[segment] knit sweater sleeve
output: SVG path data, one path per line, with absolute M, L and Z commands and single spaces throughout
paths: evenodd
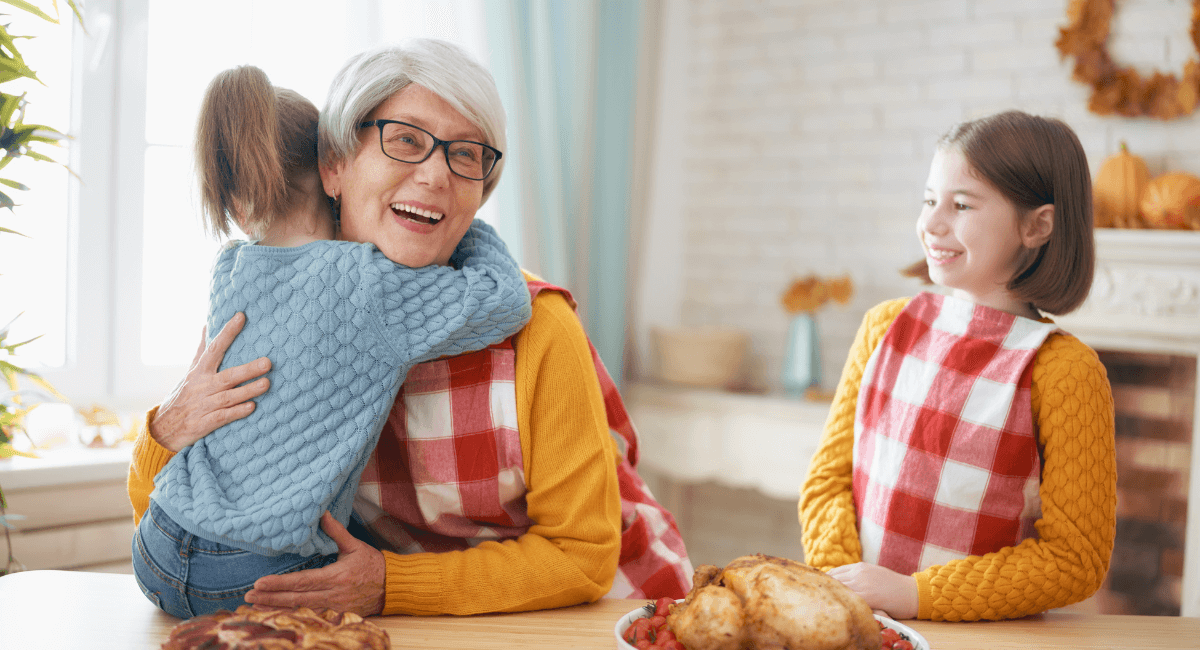
M 845 364 L 819 446 L 810 463 L 807 477 L 802 487 L 798 510 L 802 531 L 802 543 L 806 563 L 823 570 L 860 561 L 862 554 L 856 524 L 856 513 L 852 495 L 852 478 L 854 427 L 859 387 L 867 361 L 893 321 L 908 303 L 906 298 L 885 302 L 872 309 L 865 315 Z
M 531 310 L 529 292 L 521 270 L 494 229 L 485 222 L 476 219 L 461 239 L 448 265 L 411 268 L 395 264 L 376 251 L 373 256 L 380 276 L 379 297 L 384 341 L 395 349 L 398 359 L 413 363 L 475 351 L 504 340 L 518 332 L 529 321 Z
M 597 600 L 609 591 L 616 573 L 620 547 L 621 512 L 615 465 L 617 452 L 609 434 L 601 391 L 581 324 L 562 294 L 542 291 L 534 301 L 532 320 L 516 338 L 516 399 L 527 490 L 527 513 L 535 523 L 519 539 L 487 543 L 462 551 L 402 555 L 384 552 L 387 568 L 384 614 L 470 614 L 555 608 Z
M 1042 516 L 1035 525 L 1040 536 L 980 557 L 974 556 L 927 569 L 914 575 L 918 581 L 919 618 L 938 620 L 1008 619 L 1030 615 L 1083 600 L 1100 588 L 1109 567 L 1115 535 L 1116 486 L 1115 438 L 1112 394 L 1106 373 L 1095 352 L 1071 335 L 1056 332 L 1047 339 L 1036 356 L 1032 379 L 1032 404 L 1044 457 L 1040 492 Z
M 155 486 L 154 478 L 175 454 L 158 444 L 149 433 L 149 424 L 157 414 L 159 406 L 155 406 L 149 410 L 140 426 L 140 430 L 133 447 L 127 481 L 127 491 L 131 502 L 135 526 L 149 507 L 149 498 Z

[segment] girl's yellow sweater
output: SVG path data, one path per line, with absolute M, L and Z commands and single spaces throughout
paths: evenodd
M 516 337 L 515 393 L 527 491 L 527 513 L 536 524 L 514 541 L 486 542 L 461 552 L 400 554 L 385 551 L 386 571 L 384 614 L 459 615 L 554 608 L 594 601 L 608 593 L 616 573 L 621 541 L 621 508 L 616 471 L 617 450 L 609 433 L 603 398 L 584 331 L 573 309 L 561 293 L 542 290 L 533 301 L 533 318 Z M 127 487 L 137 522 L 148 508 L 154 477 L 173 455 L 150 437 L 148 427 L 158 408 L 150 410 L 136 442 Z
M 1056 332 L 1043 343 L 1035 358 L 1032 377 L 1032 409 L 1037 426 L 1043 462 L 1041 488 L 1042 516 L 1035 525 L 1040 536 L 983 556 L 971 556 L 915 573 L 919 596 L 918 618 L 949 621 L 1016 618 L 1085 600 L 1101 586 L 1109 566 L 1115 534 L 1116 473 L 1113 401 L 1106 372 L 1093 350 L 1068 333 Z M 798 506 L 806 562 L 823 570 L 861 561 L 861 552 L 851 491 L 854 429 L 858 392 L 865 364 L 893 321 L 908 303 L 908 298 L 881 303 L 866 314 L 846 362 L 819 448 L 812 460 Z

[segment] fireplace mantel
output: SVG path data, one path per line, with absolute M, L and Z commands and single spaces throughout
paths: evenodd
M 1072 314 L 1055 318 L 1057 323 L 1095 349 L 1189 355 L 1200 360 L 1200 232 L 1098 229 L 1096 233 L 1097 263 L 1093 288 L 1084 306 Z M 1200 446 L 1200 385 L 1199 381 L 1193 423 L 1181 615 L 1200 617 Z
M 1082 308 L 1055 321 L 1096 348 L 1192 354 L 1200 352 L 1200 232 L 1098 229 L 1096 233 L 1097 265 L 1091 294 Z

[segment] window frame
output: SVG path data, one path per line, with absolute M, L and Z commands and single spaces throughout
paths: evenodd
M 95 402 L 121 412 L 136 412 L 161 401 L 186 375 L 187 365 L 146 365 L 141 360 L 143 235 L 147 140 L 148 58 L 150 42 L 150 0 L 90 0 L 81 7 L 86 30 L 71 18 L 72 31 L 70 137 L 68 191 L 67 291 L 65 361 L 62 367 L 31 367 L 79 407 Z M 377 20 L 367 18 L 381 13 L 385 0 L 360 0 L 353 23 L 363 37 L 352 39 L 353 49 L 362 49 L 387 39 Z M 482 0 L 455 0 L 458 11 L 483 12 Z M 196 323 L 195 331 L 179 331 L 178 335 L 192 340 L 188 347 L 201 344 L 203 323 Z M 469 22 L 458 24 L 476 38 L 484 38 L 480 23 Z M 483 208 L 494 214 L 494 200 Z

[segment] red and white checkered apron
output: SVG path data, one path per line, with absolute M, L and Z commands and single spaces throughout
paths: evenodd
M 382 547 L 399 553 L 457 551 L 490 540 L 512 539 L 524 534 L 533 523 L 526 513 L 526 488 L 515 400 L 515 353 L 511 339 L 481 351 L 420 364 L 412 368 L 398 395 L 376 449 L 364 470 L 354 508 Z M 620 451 L 617 468 L 622 506 L 622 542 L 618 571 L 608 597 L 635 598 L 683 597 L 691 585 L 692 568 L 673 516 L 657 503 L 635 470 L 638 457 L 637 435 L 614 384 L 593 347 L 591 351 L 604 396 L 610 431 Z M 575 305 L 567 291 L 538 280 L 528 283 L 534 298 L 540 290 L 560 291 Z
M 1040 460 L 1031 402 L 1032 363 L 1040 346 L 1057 327 L 951 297 L 921 292 L 898 316 L 865 366 L 856 412 L 853 470 L 853 491 L 864 561 L 909 574 L 956 559 L 993 552 L 1037 534 L 1032 524 L 1040 517 Z

